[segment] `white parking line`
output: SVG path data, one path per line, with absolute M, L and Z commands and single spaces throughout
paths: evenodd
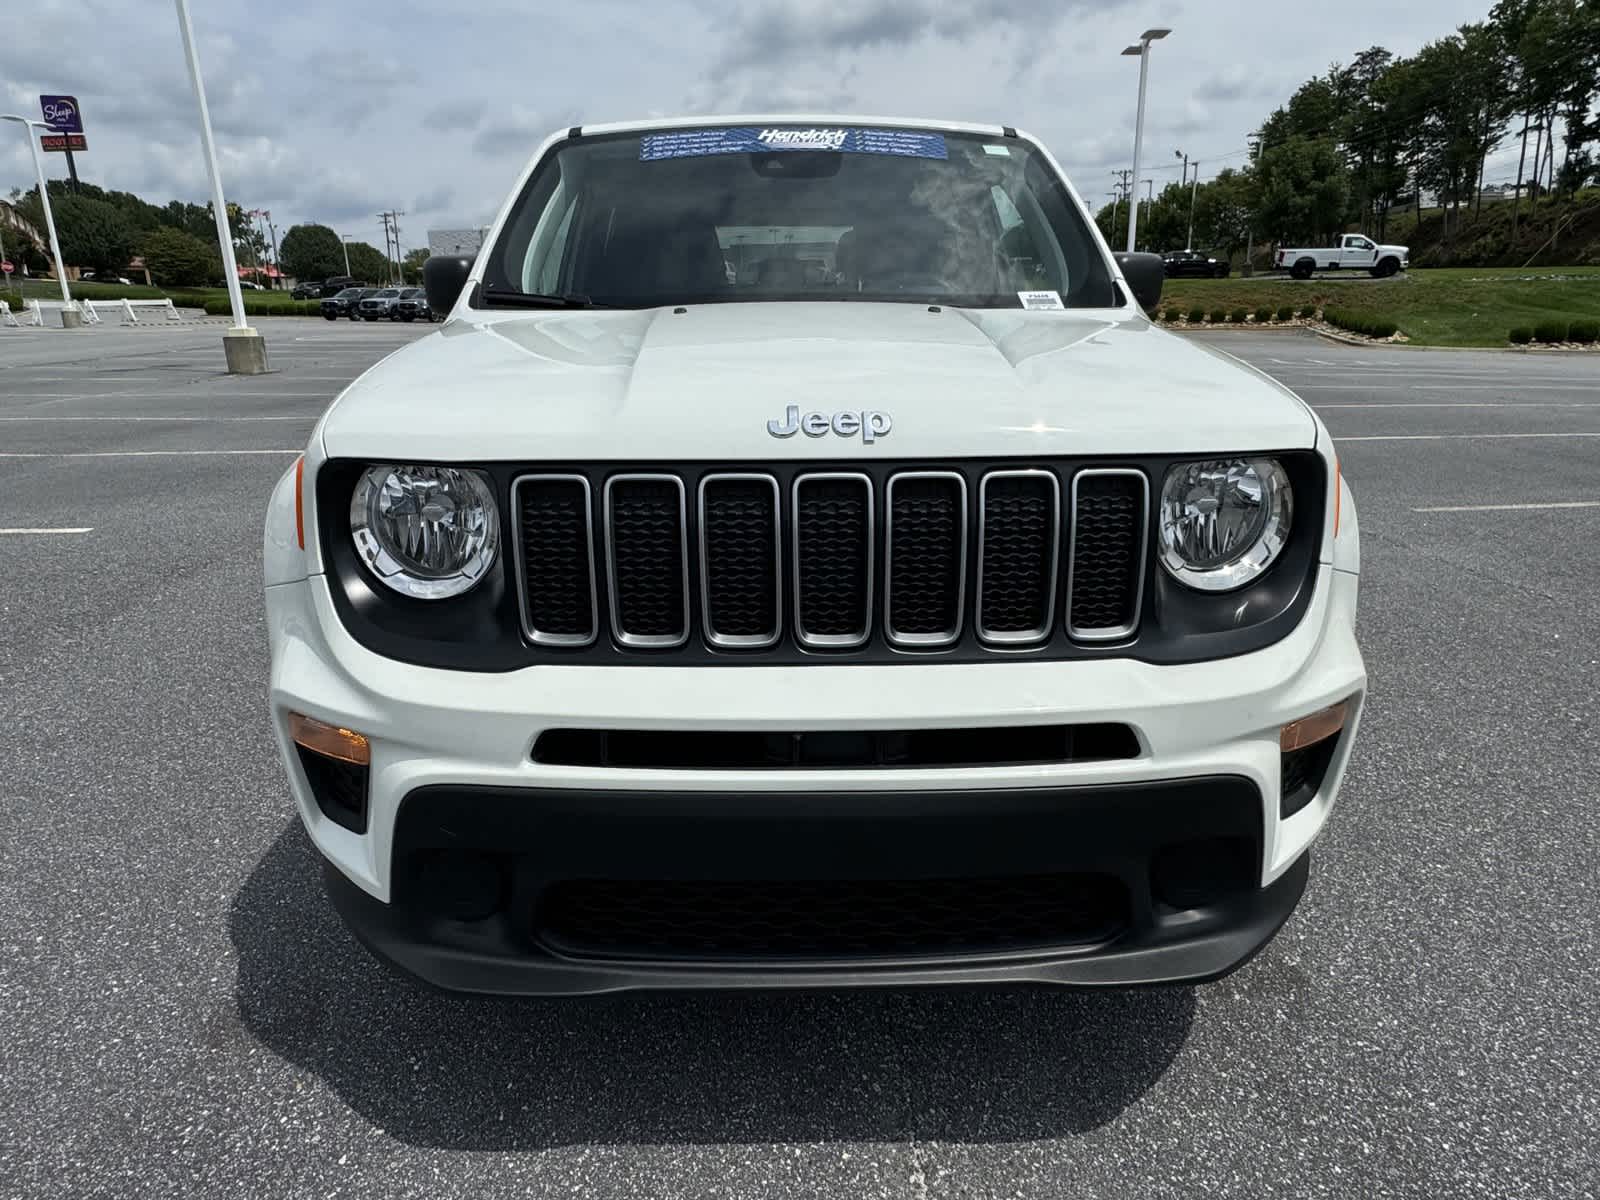
M 67 527 L 53 528 L 31 527 L 14 527 L 10 528 L 0 528 L 0 535 L 66 535 L 85 534 L 92 531 L 93 527 Z
M 1509 381 L 1503 384 L 1426 384 L 1386 385 L 1364 390 L 1392 390 L 1396 391 L 1443 390 L 1455 392 L 1470 391 L 1490 391 L 1516 393 L 1532 391 L 1590 392 L 1600 391 L 1600 386 L 1584 383 L 1556 384 L 1526 384 L 1519 382 Z M 1344 392 L 1363 390 L 1359 384 L 1346 382 L 1342 384 L 1320 383 L 1297 383 L 1281 380 L 1291 389 L 1299 391 L 1334 390 Z
M 1517 433 L 1466 433 L 1432 434 L 1356 435 L 1339 436 L 1335 440 L 1340 443 L 1351 442 L 1433 440 L 1491 439 L 1540 439 L 1563 438 L 1591 438 L 1600 437 L 1600 431 L 1586 431 L 1565 433 L 1549 432 Z
M 289 456 L 301 454 L 303 450 L 298 449 L 195 449 L 98 452 L 0 452 L 0 459 L 66 459 L 183 456 L 251 456 L 270 455 Z
M 1414 513 L 1459 513 L 1478 512 L 1600 508 L 1600 501 L 1569 501 L 1567 502 L 1527 503 L 1488 505 L 1418 507 L 1411 509 Z

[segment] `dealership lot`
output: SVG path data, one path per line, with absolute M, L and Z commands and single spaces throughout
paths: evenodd
M 1330 425 L 1360 506 L 1364 561 L 1361 632 L 1373 689 L 1351 773 L 1298 914 L 1258 960 L 1216 986 L 1094 995 L 1045 991 L 677 996 L 515 1003 L 440 996 L 388 973 L 353 944 L 323 899 L 315 858 L 293 814 L 267 728 L 259 559 L 265 497 L 334 393 L 382 355 L 429 330 L 264 319 L 274 375 L 225 377 L 217 326 L 78 332 L 0 328 L 0 700 L 6 768 L 0 776 L 0 1197 L 169 1195 L 1022 1196 L 1593 1196 L 1600 1176 L 1600 1027 L 1596 723 L 1600 721 L 1600 356 L 1353 348 L 1294 333 L 1197 335 L 1298 389 Z

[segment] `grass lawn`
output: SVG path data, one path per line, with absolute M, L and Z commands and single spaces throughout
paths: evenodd
M 1303 283 L 1278 276 L 1213 280 L 1168 280 L 1163 292 L 1162 308 L 1246 308 L 1329 304 L 1368 316 L 1390 318 L 1414 344 L 1445 346 L 1505 346 L 1512 327 L 1531 327 L 1545 320 L 1600 320 L 1600 267 L 1570 267 L 1520 270 L 1513 268 L 1421 268 L 1388 280 L 1373 280 L 1364 274 L 1343 278 L 1323 274 Z

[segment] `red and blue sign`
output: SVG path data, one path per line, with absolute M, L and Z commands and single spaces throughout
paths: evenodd
M 84 130 L 80 108 L 75 97 L 68 95 L 40 95 L 40 104 L 44 121 L 55 133 L 82 134 Z

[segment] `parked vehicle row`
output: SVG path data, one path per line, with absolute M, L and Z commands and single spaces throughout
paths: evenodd
M 391 320 L 409 322 L 419 319 L 431 321 L 436 319 L 428 305 L 423 289 L 415 287 L 397 288 L 377 288 L 360 286 L 342 288 L 337 294 L 321 300 L 321 312 L 325 319 L 334 320 L 344 317 L 373 321 L 383 318 Z

